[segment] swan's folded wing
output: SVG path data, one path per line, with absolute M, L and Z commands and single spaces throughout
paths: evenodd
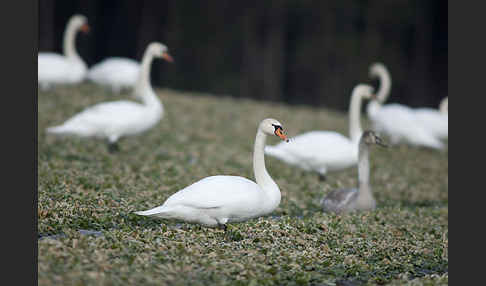
M 202 209 L 220 208 L 225 206 L 238 204 L 240 202 L 254 199 L 259 191 L 258 185 L 254 182 L 245 178 L 237 176 L 212 176 L 203 179 L 179 191 L 168 198 L 164 205 L 166 207 L 181 205 Z

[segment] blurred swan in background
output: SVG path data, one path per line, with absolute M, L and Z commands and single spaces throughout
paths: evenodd
M 448 96 L 440 102 L 439 109 L 427 108 L 418 108 L 414 110 L 416 118 L 424 128 L 428 131 L 434 136 L 439 139 L 448 139 Z
M 265 153 L 270 156 L 277 158 L 291 165 L 294 165 L 308 171 L 314 171 L 320 174 L 321 179 L 325 179 L 326 172 L 342 170 L 351 167 L 357 163 L 357 147 L 362 131 L 360 117 L 362 99 L 370 99 L 373 95 L 373 89 L 370 85 L 360 84 L 353 88 L 349 108 L 349 138 L 335 131 L 310 131 L 292 138 L 290 144 L 281 143 L 274 146 L 266 146 Z
M 110 88 L 115 93 L 119 93 L 122 89 L 133 88 L 137 81 L 140 70 L 140 63 L 130 58 L 112 57 L 104 60 L 92 66 L 88 71 L 86 78 L 95 83 Z
M 75 41 L 76 35 L 79 30 L 85 33 L 89 32 L 89 27 L 87 23 L 87 18 L 82 15 L 73 15 L 69 20 L 64 33 L 63 44 L 63 55 L 50 52 L 44 52 L 38 53 L 38 84 L 42 90 L 48 90 L 52 85 L 59 84 L 75 84 L 83 81 L 86 74 L 87 68 L 86 64 L 78 54 L 75 47 Z
M 404 105 L 398 104 L 389 104 L 383 105 L 389 95 L 391 87 L 391 77 L 388 71 L 384 65 L 380 63 L 375 63 L 370 68 L 370 76 L 380 78 L 380 88 L 377 93 L 376 99 L 369 102 L 367 106 L 367 114 L 373 125 L 373 129 L 378 132 L 388 135 L 392 144 L 397 144 L 401 142 L 405 142 L 412 145 L 421 146 L 437 149 L 443 149 L 444 145 L 440 140 L 435 137 L 418 122 L 413 109 Z
M 168 53 L 167 47 L 163 44 L 154 42 L 148 45 L 145 51 L 138 80 L 133 94 L 140 99 L 142 103 L 124 100 L 118 101 L 100 103 L 86 109 L 70 118 L 63 125 L 47 128 L 48 133 L 63 135 L 74 135 L 82 137 L 87 137 L 104 138 L 108 140 L 110 151 L 116 151 L 119 146 L 115 144 L 121 137 L 135 135 L 143 132 L 153 127 L 163 117 L 163 106 L 160 100 L 154 92 L 150 83 L 150 76 L 151 64 L 154 57 L 165 59 L 172 62 L 172 59 Z
M 146 211 L 134 212 L 139 215 L 168 219 L 173 219 L 210 226 L 222 226 L 226 229 L 226 222 L 238 222 L 265 215 L 270 213 L 278 207 L 281 199 L 281 194 L 278 186 L 267 172 L 264 159 L 264 148 L 267 135 L 277 135 L 280 139 L 288 141 L 282 126 L 276 119 L 265 119 L 259 124 L 254 145 L 253 160 L 253 167 L 256 183 L 243 177 L 237 176 L 210 176 L 196 182 L 170 196 L 162 205 Z
M 350 189 L 341 189 L 331 191 L 321 202 L 324 212 L 331 213 L 348 213 L 354 211 L 374 210 L 376 206 L 376 202 L 372 194 L 370 183 L 369 147 L 371 145 L 375 144 L 380 146 L 387 147 L 383 140 L 372 131 L 365 131 L 360 139 L 358 149 L 359 149 L 358 176 L 358 187 Z

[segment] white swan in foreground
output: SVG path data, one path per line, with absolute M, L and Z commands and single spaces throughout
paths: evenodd
M 87 69 L 86 65 L 75 49 L 75 38 L 78 30 L 86 33 L 89 31 L 89 27 L 87 23 L 87 18 L 82 15 L 73 15 L 70 19 L 66 27 L 63 40 L 63 55 L 50 52 L 42 52 L 38 54 L 38 83 L 43 91 L 56 84 L 75 84 L 81 82 L 85 77 Z
M 424 128 L 435 137 L 439 139 L 448 139 L 448 96 L 440 102 L 439 109 L 427 108 L 420 108 L 414 109 L 415 116 L 423 128 Z
M 153 90 L 150 83 L 150 76 L 151 64 L 154 57 L 167 58 L 168 50 L 166 46 L 160 43 L 150 43 L 146 49 L 143 58 L 142 65 L 136 87 L 133 94 L 143 102 L 141 103 L 126 100 L 100 103 L 86 109 L 70 118 L 63 125 L 48 128 L 46 132 L 61 135 L 74 135 L 82 137 L 88 137 L 103 138 L 107 139 L 110 147 L 110 152 L 117 149 L 116 143 L 121 137 L 135 135 L 145 131 L 153 127 L 163 117 L 163 105 Z
M 92 66 L 88 71 L 86 78 L 95 83 L 110 88 L 115 93 L 119 93 L 122 89 L 133 88 L 137 81 L 140 68 L 140 63 L 130 58 L 112 57 L 104 60 Z M 167 53 L 162 56 L 169 62 L 173 62 L 172 57 Z
M 292 144 L 287 144 L 281 143 L 274 146 L 266 146 L 265 153 L 281 160 L 291 165 L 297 166 L 308 171 L 314 171 L 320 174 L 321 179 L 325 179 L 326 172 L 342 170 L 351 167 L 357 163 L 357 145 L 362 132 L 360 120 L 360 115 L 362 99 L 370 99 L 373 95 L 373 89 L 370 85 L 360 84 L 353 89 L 349 108 L 349 138 L 335 131 L 310 131 L 292 138 Z
M 226 223 L 243 221 L 268 214 L 277 208 L 281 199 L 280 189 L 267 172 L 264 160 L 264 148 L 267 135 L 275 135 L 284 140 L 288 140 L 281 125 L 276 119 L 265 119 L 259 124 L 254 145 L 253 166 L 256 183 L 243 177 L 235 176 L 213 176 L 207 177 L 171 195 L 161 206 L 145 211 L 134 212 L 139 215 L 168 219 L 173 219 L 210 226 L 222 226 L 226 229 Z
M 398 104 L 389 104 L 383 105 L 389 95 L 391 87 L 391 77 L 388 71 L 383 64 L 375 63 L 370 68 L 370 77 L 379 77 L 380 81 L 380 88 L 377 93 L 376 99 L 369 102 L 367 106 L 367 114 L 373 125 L 373 129 L 378 132 L 388 135 L 392 144 L 397 144 L 400 142 L 405 142 L 412 145 L 421 146 L 437 149 L 444 149 L 444 144 L 424 128 L 421 125 L 417 120 L 413 109 L 404 105 Z
M 376 144 L 380 146 L 387 147 L 383 142 L 381 138 L 371 131 L 365 131 L 360 140 L 359 147 L 358 178 L 358 187 L 350 189 L 343 189 L 331 191 L 321 202 L 324 212 L 331 213 L 348 213 L 354 211 L 374 210 L 376 206 L 376 202 L 372 194 L 370 183 L 369 149 L 369 145 Z

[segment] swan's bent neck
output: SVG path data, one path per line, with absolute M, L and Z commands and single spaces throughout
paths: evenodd
M 254 174 L 256 182 L 267 196 L 265 203 L 269 206 L 268 208 L 273 210 L 280 202 L 281 196 L 280 191 L 277 185 L 270 176 L 267 171 L 265 166 L 264 153 L 264 149 L 267 135 L 262 132 L 259 127 L 257 132 L 255 141 L 254 145 L 253 162 Z
M 365 143 L 363 138 L 359 141 L 358 174 L 358 183 L 359 197 L 368 197 L 372 196 L 371 192 L 370 179 L 370 175 L 369 152 L 369 146 Z
M 439 111 L 444 114 L 448 114 L 448 97 L 444 98 L 441 102 L 439 106 Z
M 163 107 L 161 102 L 153 90 L 150 82 L 150 78 L 151 66 L 153 59 L 153 55 L 147 50 L 144 54 L 142 61 L 140 70 L 135 89 L 134 94 L 142 100 L 145 105 L 154 107 L 162 109 Z
M 377 100 L 381 103 L 387 102 L 386 101 L 389 96 L 392 82 L 391 81 L 391 77 L 389 73 L 385 68 L 384 70 L 380 70 L 377 74 L 380 81 L 380 86 L 376 94 Z
M 64 33 L 63 44 L 63 52 L 66 57 L 72 60 L 76 60 L 84 63 L 83 61 L 77 52 L 75 46 L 75 40 L 78 29 L 78 27 L 72 23 L 69 23 Z
M 360 117 L 362 101 L 362 97 L 363 95 L 356 91 L 354 91 L 351 97 L 351 100 L 349 108 L 349 134 L 351 141 L 357 144 L 358 143 L 362 133 L 363 133 L 361 126 Z

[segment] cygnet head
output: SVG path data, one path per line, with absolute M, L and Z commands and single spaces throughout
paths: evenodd
M 372 64 L 369 69 L 369 76 L 373 78 L 373 77 L 377 77 L 382 74 L 387 73 L 388 73 L 387 69 L 384 64 L 378 62 Z
M 388 147 L 388 146 L 381 137 L 380 137 L 374 132 L 370 130 L 367 130 L 363 132 L 362 137 L 364 141 L 367 145 L 377 145 L 383 147 Z
M 68 26 L 72 26 L 80 30 L 84 33 L 88 33 L 90 29 L 89 24 L 88 26 L 88 21 L 86 17 L 82 15 L 76 14 L 71 17 L 69 21 Z
M 172 63 L 174 61 L 173 59 L 168 52 L 168 48 L 164 44 L 157 42 L 153 42 L 149 44 L 146 51 L 155 57 L 161 58 L 167 61 Z
M 359 84 L 355 86 L 352 92 L 352 94 L 359 94 L 362 98 L 367 99 L 375 99 L 374 89 L 371 85 L 365 84 Z
M 260 123 L 259 128 L 261 131 L 267 135 L 274 135 L 280 138 L 280 139 L 288 142 L 288 139 L 285 133 L 281 123 L 276 120 L 271 118 L 266 118 L 268 119 L 265 119 Z

